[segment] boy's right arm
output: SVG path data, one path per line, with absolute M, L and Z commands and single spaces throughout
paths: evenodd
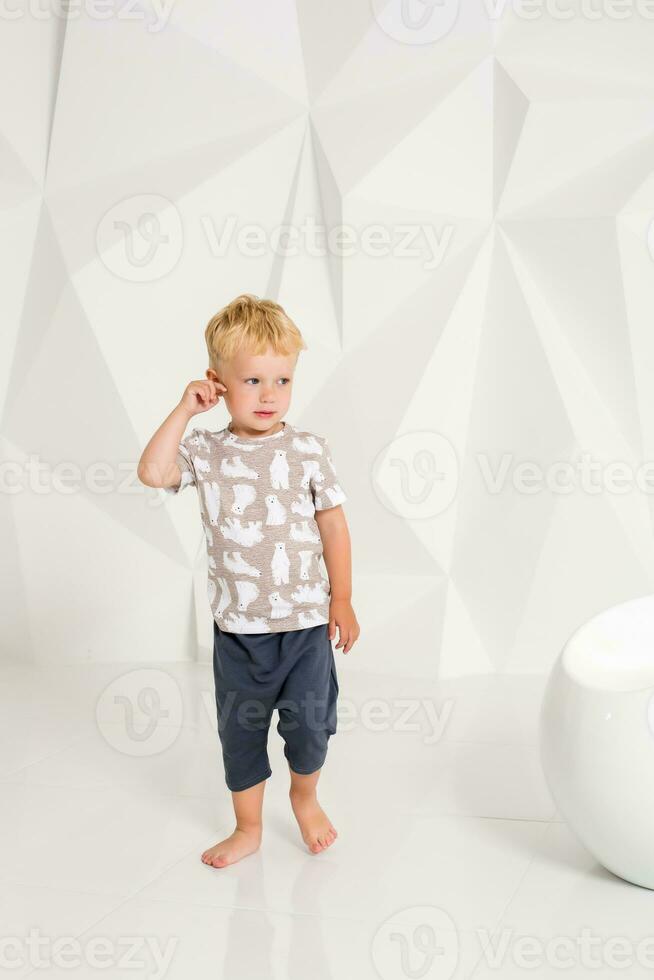
M 195 415 L 208 410 L 218 402 L 221 396 L 220 388 L 227 390 L 223 384 L 209 380 L 192 381 L 187 387 L 179 403 L 154 434 L 144 449 L 137 468 L 138 478 L 144 485 L 155 488 L 175 487 L 179 485 L 181 480 L 181 472 L 176 460 L 180 442 L 190 419 Z

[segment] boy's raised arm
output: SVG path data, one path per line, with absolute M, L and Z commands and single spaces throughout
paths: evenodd
M 155 488 L 174 487 L 181 483 L 181 469 L 176 461 L 180 443 L 189 421 L 193 416 L 207 410 L 215 405 L 221 397 L 219 390 L 223 385 L 208 379 L 190 382 L 178 404 L 155 432 L 146 446 L 138 463 L 137 472 L 138 478 L 144 485 Z

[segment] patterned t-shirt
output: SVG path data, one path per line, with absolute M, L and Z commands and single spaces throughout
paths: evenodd
M 214 619 L 222 630 L 232 633 L 262 633 L 294 630 L 329 622 L 330 583 L 322 559 L 322 543 L 314 512 L 341 505 L 347 498 L 339 484 L 327 439 L 283 422 L 284 427 L 271 435 L 250 438 L 237 436 L 227 427 L 217 432 L 196 428 L 180 442 L 176 461 L 182 474 L 179 486 L 164 488 L 174 494 L 191 484 L 197 488 L 208 553 L 208 595 Z

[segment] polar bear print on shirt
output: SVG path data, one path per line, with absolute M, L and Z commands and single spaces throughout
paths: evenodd
M 291 614 L 293 608 L 292 604 L 283 598 L 279 592 L 269 593 L 268 597 L 271 607 L 271 619 L 277 619 L 284 618 Z
M 223 564 L 228 570 L 241 575 L 249 575 L 253 577 L 260 577 L 261 573 L 260 569 L 246 562 L 242 557 L 239 551 L 233 551 L 233 559 L 230 559 L 228 551 L 223 551 Z
M 231 611 L 224 620 L 224 625 L 229 628 L 232 632 L 239 633 L 264 633 L 271 632 L 270 627 L 263 617 L 257 616 L 250 619 L 242 615 L 237 615 Z
M 251 452 L 256 449 L 256 445 L 249 445 L 239 444 L 238 438 L 235 434 L 231 433 L 222 440 L 222 445 L 228 448 L 236 448 L 245 452 Z
M 221 462 L 221 472 L 224 476 L 249 478 L 254 479 L 258 479 L 259 475 L 256 471 L 246 466 L 241 459 L 240 454 L 229 459 L 223 458 Z
M 209 524 L 217 527 L 220 509 L 220 489 L 219 484 L 215 481 L 204 481 L 201 483 L 204 496 L 206 509 L 209 517 Z
M 322 624 L 318 610 L 314 608 L 306 611 L 300 610 L 298 616 L 299 627 L 304 628 Z
M 227 580 L 225 578 L 219 577 L 217 582 L 221 589 L 221 595 L 218 604 L 218 606 L 214 613 L 214 617 L 217 619 L 222 619 L 224 610 L 231 604 L 232 600 Z
M 317 483 L 324 481 L 324 476 L 321 471 L 317 460 L 302 460 L 303 474 L 301 484 L 302 489 L 308 489 L 312 480 Z
M 311 576 L 311 565 L 314 552 L 310 550 L 300 550 L 298 553 L 300 560 L 300 566 L 299 577 L 303 580 L 308 580 Z
M 293 448 L 300 452 L 315 453 L 322 455 L 322 447 L 316 438 L 312 435 L 308 435 L 307 437 L 303 438 L 299 436 L 294 437 L 293 442 Z
M 320 603 L 324 602 L 326 597 L 325 588 L 325 583 L 321 581 L 310 586 L 306 585 L 302 585 L 291 594 L 292 599 L 296 602 L 301 603 Z
M 280 430 L 277 439 L 243 440 L 226 428 L 216 433 L 201 427 L 183 440 L 179 450 L 187 465 L 182 470 L 182 488 L 190 483 L 196 485 L 207 551 L 207 593 L 214 620 L 224 629 L 237 633 L 259 633 L 300 629 L 328 622 L 331 587 L 322 558 L 319 511 L 343 503 L 348 499 L 338 482 L 329 445 L 321 436 L 286 423 L 288 431 Z
M 325 487 L 323 491 L 327 496 L 331 506 L 337 506 L 345 500 L 345 495 L 338 484 L 333 484 L 335 485 Z M 321 509 L 328 509 L 323 506 L 322 499 L 318 496 L 317 500 Z
M 237 607 L 240 612 L 245 612 L 250 604 L 254 601 L 259 594 L 259 588 L 253 582 L 237 580 L 235 584 L 237 589 Z
M 255 500 L 256 494 L 255 488 L 249 484 L 235 484 L 232 488 L 234 496 L 234 501 L 231 508 L 231 512 L 237 514 L 243 514 L 246 508 Z
M 313 532 L 309 525 L 307 520 L 300 522 L 291 522 L 290 535 L 291 540 L 317 543 L 321 540 L 320 535 Z
M 191 434 L 188 439 L 188 444 L 197 449 L 209 453 L 210 451 L 210 446 L 201 430 L 194 430 L 195 434 Z
M 275 542 L 275 548 L 271 562 L 271 567 L 273 580 L 276 585 L 285 584 L 289 584 L 289 573 L 290 561 L 286 552 L 285 542 Z
M 268 511 L 266 521 L 266 525 L 283 525 L 286 521 L 286 509 L 281 502 L 276 494 L 270 494 L 265 497 L 265 501 Z
M 288 489 L 289 485 L 288 479 L 289 475 L 289 466 L 287 460 L 287 455 L 285 450 L 276 450 L 269 468 L 271 483 L 273 489 Z
M 260 542 L 264 536 L 261 530 L 262 521 L 250 521 L 246 527 L 242 526 L 239 518 L 226 518 L 225 524 L 221 525 L 220 529 L 224 537 L 234 541 L 238 544 L 248 547 Z
M 310 494 L 306 493 L 300 493 L 297 500 L 293 501 L 291 505 L 291 511 L 305 517 L 310 517 L 314 515 L 315 509 Z
M 193 462 L 196 472 L 202 474 L 209 474 L 211 470 L 211 465 L 210 461 L 201 457 L 193 455 Z

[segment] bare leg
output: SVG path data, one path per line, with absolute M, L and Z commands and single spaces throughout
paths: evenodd
M 337 832 L 318 802 L 316 792 L 320 771 L 305 775 L 294 772 L 289 765 L 291 784 L 289 792 L 290 801 L 302 835 L 303 839 L 312 853 L 319 853 L 331 845 L 337 836 Z
M 231 793 L 236 819 L 236 828 L 231 835 L 203 853 L 201 858 L 204 863 L 218 868 L 232 864 L 259 848 L 262 835 L 262 806 L 266 779 L 245 790 Z

